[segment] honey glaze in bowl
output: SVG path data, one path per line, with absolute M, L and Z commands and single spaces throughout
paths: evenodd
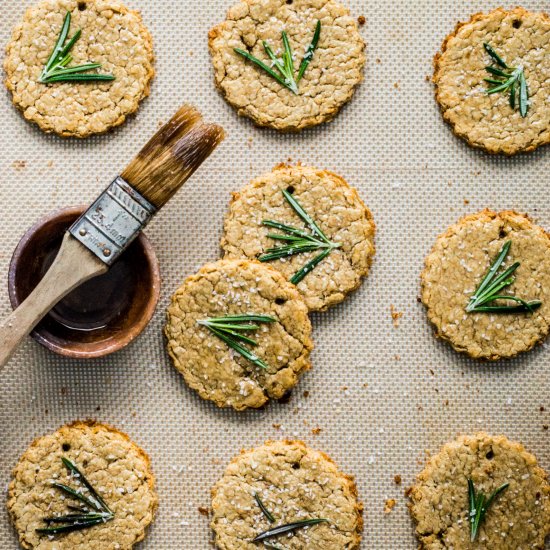
M 160 295 L 160 275 L 157 258 L 147 237 L 142 232 L 115 263 L 106 274 L 93 278 L 74 290 L 54 307 L 30 335 L 47 348 L 61 355 L 78 358 L 89 358 L 103 356 L 118 350 L 125 346 L 141 333 L 152 317 Z M 82 207 L 65 208 L 45 217 L 27 231 L 19 243 L 12 257 L 8 277 L 9 296 L 12 307 L 16 307 L 27 297 L 47 271 L 56 256 L 64 233 L 86 208 Z

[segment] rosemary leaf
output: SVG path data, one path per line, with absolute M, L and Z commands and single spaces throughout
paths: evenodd
M 298 530 L 308 526 L 316 525 L 322 523 L 328 523 L 328 519 L 320 518 L 318 519 L 314 518 L 312 519 L 306 519 L 283 525 L 270 529 L 261 533 L 252 540 L 252 542 L 258 542 L 284 534 Z
M 340 243 L 331 242 L 322 230 L 309 215 L 292 194 L 283 189 L 282 194 L 287 202 L 306 225 L 312 233 L 272 220 L 263 220 L 262 224 L 268 227 L 279 229 L 285 233 L 280 234 L 268 233 L 268 237 L 275 240 L 283 241 L 289 244 L 268 248 L 258 259 L 261 263 L 289 257 L 294 255 L 321 250 L 321 252 L 295 273 L 290 280 L 293 284 L 297 284 L 335 249 L 341 247 Z
M 275 518 L 273 516 L 266 507 L 262 501 L 258 493 L 254 493 L 254 497 L 258 505 L 262 512 L 271 524 L 275 522 Z
M 109 74 L 87 73 L 102 66 L 98 63 L 88 63 L 73 67 L 66 67 L 73 59 L 70 52 L 81 36 L 81 29 L 77 30 L 71 39 L 65 44 L 71 24 L 71 13 L 67 11 L 59 36 L 53 49 L 40 75 L 39 82 L 45 84 L 49 84 L 59 82 L 82 82 L 105 81 L 111 81 L 115 79 L 114 75 Z
M 328 248 L 315 257 L 299 270 L 291 277 L 290 282 L 296 285 L 302 280 L 306 277 L 306 275 L 310 272 L 331 253 L 332 249 Z
M 43 521 L 47 523 L 72 523 L 79 522 L 94 521 L 98 519 L 102 520 L 106 518 L 104 513 L 89 514 L 85 513 L 83 514 L 70 514 L 63 516 L 55 516 L 44 518 Z
M 308 47 L 306 51 L 302 60 L 296 80 L 297 84 L 300 81 L 313 57 L 314 52 L 318 44 L 319 39 L 321 30 L 321 22 L 322 21 L 318 20 L 312 41 Z
M 269 316 L 256 314 L 245 315 L 232 315 L 223 317 L 211 318 L 197 321 L 198 324 L 206 327 L 216 336 L 224 342 L 232 349 L 249 361 L 260 368 L 267 369 L 269 368 L 268 364 L 258 357 L 252 352 L 242 345 L 241 342 L 254 346 L 259 345 L 256 341 L 242 333 L 258 329 L 261 327 L 257 323 L 273 323 L 277 320 Z
M 511 313 L 532 312 L 541 306 L 542 302 L 538 300 L 527 301 L 521 298 L 512 295 L 500 294 L 501 291 L 513 283 L 516 279 L 513 275 L 520 265 L 520 262 L 516 262 L 499 274 L 498 273 L 510 250 L 511 246 L 511 241 L 507 241 L 503 246 L 484 277 L 471 297 L 466 307 L 466 312 Z M 498 301 L 513 301 L 517 305 L 508 305 L 496 303 Z
M 53 535 L 65 533 L 88 528 L 97 525 L 104 523 L 106 520 L 102 518 L 92 520 L 79 522 L 79 521 L 70 524 L 54 527 L 40 528 L 35 530 L 37 533 L 42 534 Z
M 488 43 L 484 43 L 484 47 L 486 51 L 492 58 L 497 64 L 506 69 L 508 69 L 507 65 L 504 61 Z
M 289 39 L 286 31 L 281 31 L 283 47 L 282 59 L 279 59 L 267 41 L 262 42 L 264 50 L 271 61 L 273 67 L 271 67 L 247 51 L 240 48 L 234 48 L 235 52 L 254 64 L 265 72 L 280 84 L 290 90 L 295 94 L 299 94 L 298 83 L 302 78 L 313 57 L 314 52 L 317 47 L 321 30 L 321 22 L 317 21 L 316 27 L 313 38 L 305 53 L 299 68 L 298 74 L 296 78 L 294 76 L 294 65 L 293 54 Z
M 476 493 L 476 491 L 472 480 L 468 478 L 469 523 L 470 521 L 470 538 L 471 542 L 474 542 L 478 536 L 480 525 L 484 522 L 487 512 L 497 496 L 509 487 L 509 483 L 506 483 L 497 488 L 488 498 L 482 493 Z

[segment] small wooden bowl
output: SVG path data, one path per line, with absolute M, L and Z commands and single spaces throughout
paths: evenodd
M 77 288 L 52 309 L 30 335 L 37 341 L 57 354 L 75 358 L 92 358 L 107 355 L 123 348 L 142 332 L 152 317 L 160 295 L 160 273 L 157 258 L 149 241 L 142 232 L 106 274 L 92 279 Z M 80 206 L 62 209 L 43 218 L 27 231 L 15 250 L 9 267 L 8 284 L 10 302 L 14 309 L 27 297 L 43 276 L 53 261 L 60 245 L 63 234 L 87 207 Z

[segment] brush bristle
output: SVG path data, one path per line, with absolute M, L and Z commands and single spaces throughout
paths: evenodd
M 121 177 L 139 193 L 157 208 L 161 208 L 177 191 L 211 153 L 224 138 L 224 131 L 219 125 L 203 123 L 201 114 L 192 106 L 184 105 L 150 140 L 122 173 Z

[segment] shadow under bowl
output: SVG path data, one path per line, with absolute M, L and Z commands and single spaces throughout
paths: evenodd
M 31 335 L 36 341 L 57 354 L 75 358 L 92 358 L 107 355 L 123 348 L 139 335 L 149 322 L 155 310 L 160 294 L 160 272 L 157 258 L 150 242 L 144 234 L 140 234 L 113 265 L 106 274 L 93 278 L 74 290 L 56 305 L 37 326 Z M 10 264 L 8 276 L 8 288 L 11 305 L 14 309 L 28 296 L 45 274 L 55 258 L 65 232 L 86 209 L 83 205 L 59 210 L 43 218 L 25 233 L 15 250 Z

